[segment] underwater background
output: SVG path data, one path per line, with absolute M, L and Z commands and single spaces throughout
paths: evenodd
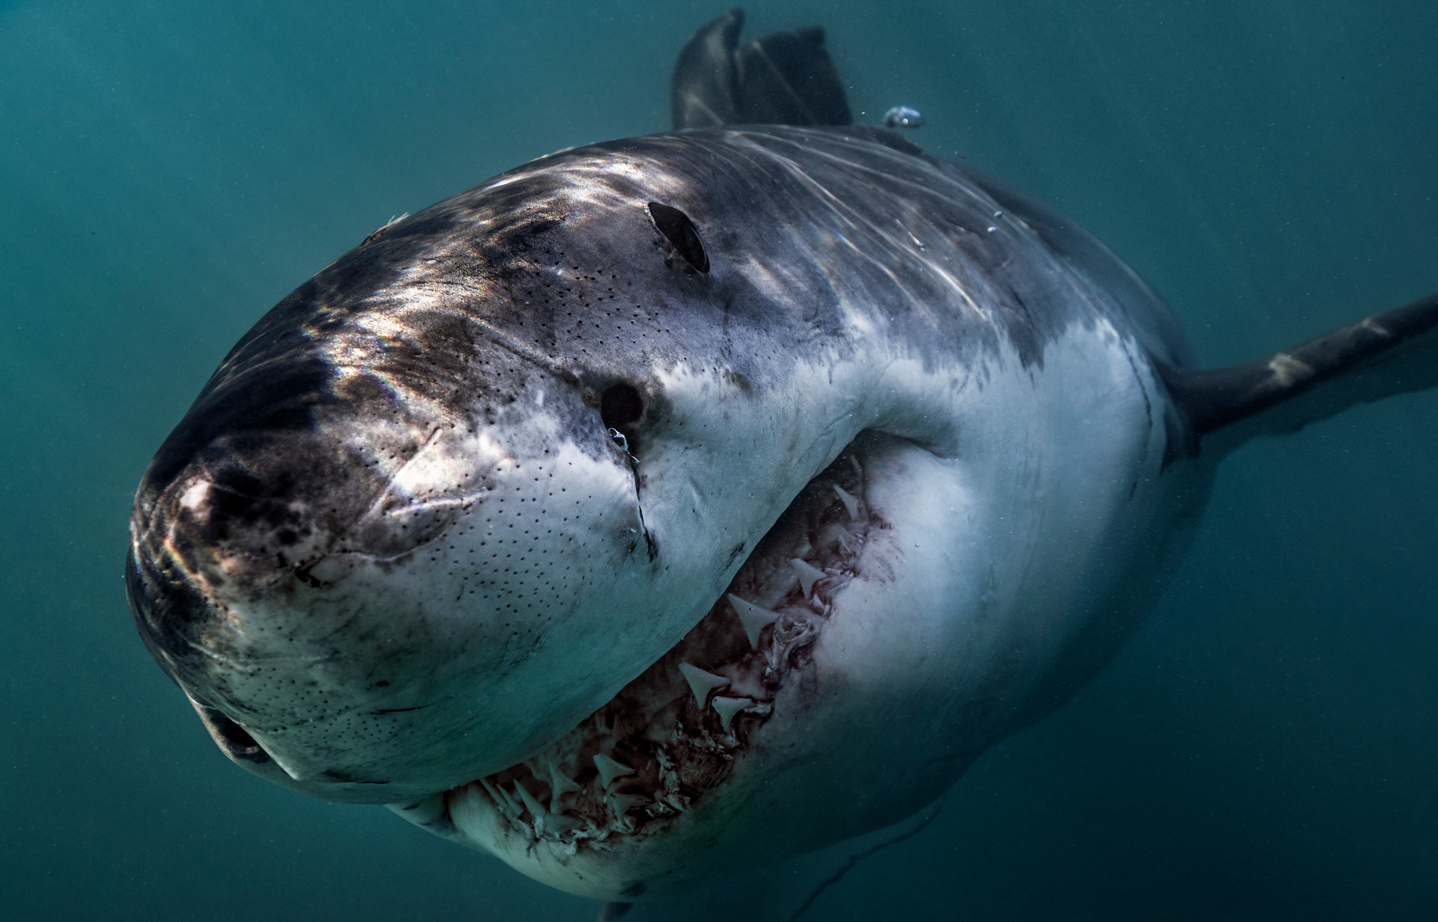
M 230 765 L 138 640 L 126 609 L 121 577 L 130 499 L 148 460 L 228 348 L 271 304 L 385 222 L 556 148 L 668 129 L 668 77 L 678 48 L 723 5 L 597 0 L 582 2 L 38 2 L 0 2 L 0 899 L 0 919 L 593 920 L 598 905 L 550 890 L 374 808 L 331 805 L 292 794 Z M 817 899 L 805 919 L 1279 919 L 1438 919 L 1438 392 L 1363 407 L 1292 437 L 1252 443 L 1226 462 L 1193 552 L 1149 624 L 1104 673 L 1057 714 L 989 751 L 952 790 L 940 818 L 916 837 L 864 861 Z M 910 136 L 938 157 L 963 157 L 1042 196 L 1087 226 L 1174 302 L 1209 365 L 1244 361 L 1438 290 L 1438 7 L 1429 0 L 1163 0 L 876 2 L 752 2 L 745 37 L 819 22 L 861 122 L 899 103 L 921 109 L 929 124 Z

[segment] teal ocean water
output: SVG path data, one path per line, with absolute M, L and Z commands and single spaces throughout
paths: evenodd
M 521 162 L 563 147 L 667 129 L 668 76 L 678 47 L 722 6 L 613 0 L 566 3 L 231 2 L 32 0 L 0 4 L 0 794 L 0 919 L 589 920 L 596 904 L 558 894 L 372 808 L 324 804 L 278 789 L 228 763 L 139 641 L 126 609 L 121 577 L 130 500 L 148 460 L 228 348 L 272 304 L 377 227 Z M 919 835 L 860 864 L 812 906 L 811 919 L 1438 919 L 1438 393 L 1363 408 L 1289 438 L 1251 444 L 1226 463 L 1194 550 L 1153 619 L 1107 671 L 1057 714 L 988 752 L 950 794 L 941 818 Z M 821 22 L 860 121 L 907 103 L 928 119 L 913 137 L 935 155 L 965 158 L 1044 197 L 1085 224 L 1174 302 L 1209 365 L 1243 361 L 1438 290 L 1438 6 L 1427 2 L 1042 2 L 833 2 L 754 3 L 746 35 Z

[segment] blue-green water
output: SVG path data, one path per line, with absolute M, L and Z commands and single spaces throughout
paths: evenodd
M 277 299 L 382 223 L 556 148 L 667 128 L 667 80 L 676 49 L 721 6 L 627 2 L 297 3 L 11 2 L 0 7 L 0 656 L 0 918 L 259 918 L 592 919 L 595 905 L 547 890 L 372 808 L 325 805 L 273 787 L 227 763 L 139 642 L 125 608 L 120 576 L 130 496 L 148 459 L 230 344 Z M 1438 918 L 1438 395 L 1426 393 L 1355 411 L 1294 437 L 1251 445 L 1227 462 L 1193 554 L 1149 625 L 1104 674 L 1058 714 L 988 753 L 953 791 L 940 822 L 860 866 L 814 905 L 812 918 L 1111 919 Z M 916 138 L 935 154 L 965 157 L 1055 202 L 1108 242 L 1173 301 L 1212 365 L 1250 358 L 1438 289 L 1438 6 L 1425 2 L 909 2 L 842 2 L 751 5 L 748 35 L 820 21 L 862 120 L 903 102 L 929 119 Z

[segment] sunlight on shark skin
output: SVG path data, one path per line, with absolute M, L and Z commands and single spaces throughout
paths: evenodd
M 1160 298 L 1101 245 L 1046 207 L 970 168 L 937 162 L 897 135 L 861 127 L 712 127 L 577 148 L 542 159 L 382 228 L 278 305 L 232 351 L 147 471 L 135 504 L 127 588 L 139 632 L 226 754 L 254 773 L 319 798 L 377 804 L 563 890 L 610 901 L 646 900 L 884 828 L 930 805 L 985 748 L 1054 709 L 1108 661 L 1147 614 L 1192 536 L 1222 456 L 1253 435 L 1294 430 L 1355 403 L 1431 385 L 1438 302 L 1429 299 L 1238 369 L 1195 370 L 1190 343 Z M 736 13 L 700 31 L 721 54 L 735 53 Z M 733 102 L 699 99 L 692 112 L 743 111 Z
M 275 313 L 293 312 L 324 383 L 293 446 L 217 452 L 218 460 L 296 487 L 219 520 L 260 523 L 252 536 L 208 538 L 196 509 L 162 497 L 193 495 L 184 475 L 137 519 L 137 560 L 145 560 L 145 534 L 161 524 L 197 539 L 167 546 L 164 567 L 189 573 L 231 633 L 209 643 L 250 668 L 215 674 L 211 659 L 181 661 L 187 646 L 155 643 L 195 699 L 235 722 L 286 771 L 280 782 L 327 798 L 394 803 L 461 790 L 446 821 L 471 842 L 504 855 L 542 855 L 529 839 L 491 830 L 479 801 L 520 823 L 529 798 L 552 805 L 559 796 L 548 764 L 523 785 L 501 775 L 559 743 L 681 641 L 729 591 L 740 566 L 765 569 L 754 548 L 810 482 L 848 449 L 862 479 L 834 485 L 854 497 L 904 495 L 903 516 L 877 508 L 885 535 L 910 532 L 929 495 L 953 489 L 1011 507 L 1007 517 L 981 515 L 991 530 L 1038 502 L 1053 540 L 1007 526 L 991 535 L 991 556 L 1029 562 L 1012 576 L 1025 589 L 987 623 L 1042 622 L 1056 652 L 1090 620 L 1091 581 L 1132 580 L 1130 565 L 1147 570 L 1182 530 L 1116 569 L 1070 572 L 1057 561 L 1083 558 L 1077 522 L 1116 514 L 1094 499 L 1116 483 L 1158 478 L 1166 448 L 1159 384 L 1127 316 L 1107 316 L 1077 277 L 1014 217 L 986 232 L 999 206 L 979 187 L 906 149 L 810 129 L 700 132 L 569 151 L 417 214 L 319 276 L 320 309 L 304 290 Z M 693 782 L 677 767 L 671 780 L 696 809 L 643 823 L 649 792 L 605 792 L 621 814 L 556 814 L 531 821 L 565 852 L 588 830 L 589 856 L 567 856 L 569 872 L 515 864 L 559 887 L 616 899 L 652 870 L 679 885 L 758 854 L 783 855 L 892 821 L 932 800 L 982 747 L 1028 719 L 1023 699 L 1046 678 L 1049 652 L 1011 662 L 976 684 L 980 694 L 1011 701 L 966 733 L 961 755 L 819 823 L 815 778 L 798 773 L 788 796 L 794 835 L 696 857 L 712 834 L 703 817 L 730 816 L 755 784 L 777 784 L 784 772 L 759 753 L 785 733 L 796 752 L 832 749 L 826 729 L 918 704 L 898 682 L 887 696 L 870 687 L 853 704 L 798 702 L 786 716 L 783 675 L 822 679 L 772 652 L 778 689 L 736 688 L 711 718 L 734 743 L 731 786 L 710 766 Z M 850 536 L 865 572 L 896 573 L 861 624 L 903 625 L 915 609 L 959 612 L 986 569 L 948 603 L 906 595 L 908 585 L 949 586 L 924 568 L 978 559 L 930 539 L 929 557 Z M 844 185 L 850 162 L 911 177 L 886 195 L 936 187 L 900 211 L 953 211 L 949 236 L 888 220 L 867 176 L 858 196 Z M 648 221 L 644 203 L 664 196 L 696 220 L 715 265 L 707 276 L 684 270 Z M 927 730 L 867 745 L 847 760 L 853 782 L 881 792 L 894 761 L 924 765 L 935 741 Z M 795 591 L 845 614 L 860 585 L 841 590 L 792 565 L 830 566 L 791 546 L 770 592 Z M 627 425 L 631 456 L 608 439 L 602 395 L 621 384 L 640 396 L 643 417 Z M 1172 518 L 1159 510 L 1172 496 L 1140 492 L 1120 505 L 1129 531 Z M 294 467 L 339 453 L 347 483 L 304 486 Z M 800 258 L 837 234 L 860 240 L 865 261 Z M 771 186 L 696 185 L 689 172 L 769 173 Z M 828 628 L 808 616 L 787 625 L 821 664 Z M 1142 440 L 1122 457 L 1081 465 L 1092 430 L 1110 432 L 1101 448 Z M 308 519 L 338 493 L 353 510 L 321 528 Z M 992 465 L 981 492 L 943 478 L 973 475 L 980 456 Z M 205 581 L 211 545 L 227 562 L 220 581 Z M 581 788 L 599 772 L 591 759 L 565 776 Z M 362 275 L 351 307 L 332 277 Z M 271 561 L 295 515 L 309 525 Z M 401 252 L 377 286 L 368 262 Z M 891 478 L 890 469 L 925 472 L 913 486 Z M 785 730 L 761 730 L 754 722 L 763 709 Z M 841 152 L 796 168 L 803 151 Z M 821 515 L 848 508 L 830 489 Z M 1178 469 L 1166 484 L 1204 479 Z M 235 576 L 235 560 L 251 562 L 255 574 Z M 639 786 L 658 777 L 634 764 Z M 299 677 L 276 670 L 308 661 Z

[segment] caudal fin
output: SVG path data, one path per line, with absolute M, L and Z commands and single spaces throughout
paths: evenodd
M 1332 417 L 1353 405 L 1438 386 L 1438 294 L 1330 332 L 1283 352 L 1242 365 L 1210 370 L 1163 368 L 1161 372 L 1174 399 L 1186 417 L 1200 452 L 1224 455 L 1255 436 L 1293 433 L 1311 423 Z
M 739 48 L 737 39 L 744 23 L 744 12 L 737 8 L 714 19 L 699 30 L 681 50 L 672 79 L 671 110 L 674 128 L 679 129 L 736 124 L 779 124 L 799 126 L 848 125 L 852 120 L 844 89 L 824 46 L 824 30 L 818 26 L 776 33 Z

